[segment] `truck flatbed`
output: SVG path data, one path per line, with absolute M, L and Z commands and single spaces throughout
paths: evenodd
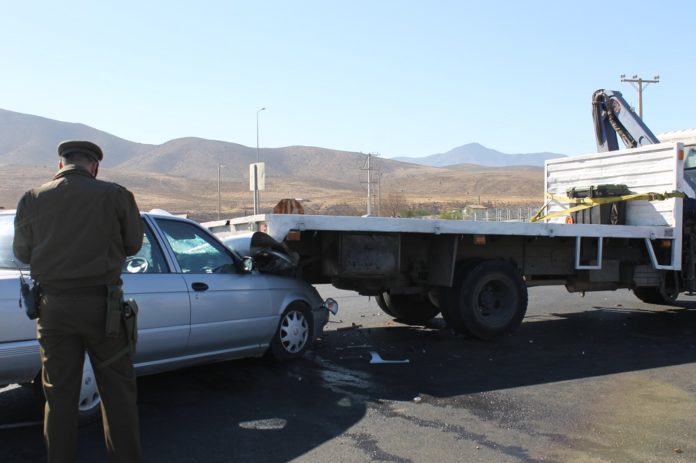
M 696 264 L 692 256 L 696 247 L 696 229 L 685 223 L 684 195 L 693 199 L 695 195 L 684 175 L 685 153 L 682 143 L 660 143 L 624 150 L 603 152 L 546 161 L 545 170 L 545 218 L 538 222 L 505 222 L 399 218 L 264 214 L 206 223 L 207 227 L 221 237 L 243 233 L 249 236 L 262 228 L 297 257 L 301 277 L 312 283 L 330 283 L 337 287 L 375 296 L 383 311 L 406 323 L 424 323 L 439 312 L 455 330 L 484 339 L 502 335 L 520 324 L 526 310 L 528 285 L 563 285 L 571 292 L 579 292 L 631 288 L 643 301 L 667 303 L 686 287 L 696 289 Z M 631 194 L 606 200 L 621 201 L 621 214 L 611 215 L 609 223 L 569 223 L 608 215 L 576 215 L 577 200 L 568 196 L 568 191 L 601 191 L 604 184 L 606 191 L 627 191 Z M 686 272 L 681 268 L 687 250 Z M 253 247 L 253 236 L 247 242 Z

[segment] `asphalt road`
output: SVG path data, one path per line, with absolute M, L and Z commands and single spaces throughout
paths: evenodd
M 452 333 L 438 317 L 428 327 L 410 327 L 394 322 L 377 308 L 376 301 L 327 286 L 319 288 L 323 295 L 335 297 L 342 307 L 338 317 L 328 325 L 326 334 L 305 359 L 284 364 L 258 359 L 229 362 L 139 378 L 139 400 L 145 459 L 150 462 L 273 462 L 290 461 L 315 462 L 539 462 L 696 462 L 696 299 L 682 297 L 677 308 L 644 305 L 626 291 L 589 294 L 584 298 L 560 288 L 531 288 L 528 314 L 518 332 L 494 342 L 483 342 Z M 39 411 L 28 389 L 11 386 L 0 390 L 0 463 L 44 461 Z M 79 462 L 105 461 L 100 423 L 81 428 Z M 383 359 L 409 362 L 372 364 L 373 351 Z

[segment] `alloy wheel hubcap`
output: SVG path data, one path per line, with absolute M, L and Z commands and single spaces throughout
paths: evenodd
M 291 311 L 285 316 L 281 325 L 280 334 L 281 343 L 285 350 L 291 353 L 296 353 L 302 350 L 308 340 L 309 328 L 307 320 L 301 312 L 297 311 Z

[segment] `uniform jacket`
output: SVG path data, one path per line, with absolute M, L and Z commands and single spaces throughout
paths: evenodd
M 118 283 L 125 258 L 138 252 L 143 241 L 143 227 L 138 209 L 132 193 L 118 184 L 98 180 L 82 167 L 69 165 L 61 169 L 50 182 L 26 192 L 19 202 L 15 219 L 14 253 L 19 260 L 30 264 L 32 277 L 47 289 L 65 289 L 95 286 Z

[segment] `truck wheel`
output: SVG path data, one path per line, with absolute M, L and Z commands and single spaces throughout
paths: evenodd
M 376 299 L 377 304 L 383 312 L 392 317 L 396 317 L 395 313 L 390 308 L 385 300 L 384 295 L 386 293 L 380 293 L 379 295 L 375 296 L 375 301 Z
M 464 266 L 456 272 L 453 287 L 443 291 L 441 304 L 443 316 L 451 328 L 459 332 L 481 339 L 488 340 L 508 333 L 519 327 L 526 313 L 528 298 L 527 289 L 524 281 L 515 267 L 509 263 L 501 260 L 488 260 L 469 266 Z
M 662 305 L 673 305 L 679 294 L 675 291 L 666 293 L 658 287 L 637 287 L 633 289 L 634 295 L 642 301 L 646 303 Z
M 440 309 L 432 303 L 427 294 L 400 294 L 394 295 L 384 291 L 381 296 L 387 310 L 383 309 L 384 311 L 403 323 L 411 325 L 421 325 L 426 323 L 439 314 Z

